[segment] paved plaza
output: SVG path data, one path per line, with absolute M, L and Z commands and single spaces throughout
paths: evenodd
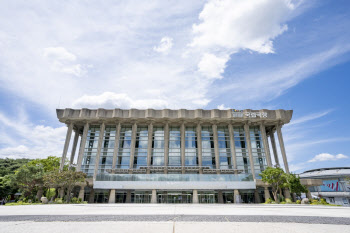
M 209 205 L 199 205 L 189 204 L 181 205 L 159 204 L 92 204 L 88 205 L 43 205 L 21 206 L 0 206 L 0 232 L 42 232 L 49 228 L 51 233 L 60 232 L 157 232 L 163 233 L 198 232 L 285 232 L 350 232 L 350 209 L 346 207 L 341 207 L 298 205 L 221 205 L 217 204 Z

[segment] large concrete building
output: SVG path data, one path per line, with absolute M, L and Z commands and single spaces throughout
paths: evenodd
M 246 203 L 261 202 L 270 197 L 269 187 L 261 181 L 259 174 L 268 166 L 281 166 L 277 152 L 280 151 L 285 172 L 289 173 L 288 163 L 281 130 L 283 125 L 289 123 L 292 117 L 293 110 L 231 110 L 200 110 L 173 110 L 165 109 L 161 110 L 115 109 L 110 110 L 104 109 L 57 109 L 57 116 L 60 122 L 65 123 L 68 127 L 62 158 L 61 170 L 65 161 L 69 159 L 71 167 L 76 160 L 76 170 L 87 173 L 89 184 L 80 186 L 79 196 L 90 202 L 129 203 L 228 203 L 241 202 Z M 73 131 L 74 134 L 70 158 L 66 158 Z M 276 147 L 275 134 L 277 135 L 280 147 Z M 80 144 L 76 159 L 75 155 L 80 137 Z M 290 197 L 289 191 L 285 190 L 285 196 Z
M 301 179 L 317 179 L 321 181 L 321 185 L 313 186 L 309 187 L 309 192 L 310 190 L 312 196 L 316 198 L 321 197 L 325 198 L 328 203 L 333 204 L 346 206 L 350 206 L 350 181 L 346 179 L 350 178 L 350 167 L 334 167 L 332 168 L 322 168 L 310 170 L 306 171 L 299 175 Z

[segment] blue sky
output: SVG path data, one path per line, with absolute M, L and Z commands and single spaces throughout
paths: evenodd
M 49 155 L 61 156 L 66 127 L 59 123 L 55 115 L 55 108 L 62 108 L 160 108 L 251 109 L 294 109 L 292 123 L 283 127 L 287 153 L 291 170 L 296 172 L 319 167 L 350 166 L 349 86 L 350 56 L 350 3 L 346 0 L 311 0 L 305 1 L 272 0 L 146 1 L 100 1 L 95 3 L 84 1 L 3 1 L 0 14 L 0 157 L 45 157 Z

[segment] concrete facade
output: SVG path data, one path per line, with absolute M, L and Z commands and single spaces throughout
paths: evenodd
M 121 202 L 152 202 L 171 201 L 177 202 L 213 203 L 261 202 L 270 197 L 269 188 L 261 184 L 259 173 L 269 166 L 280 166 L 275 139 L 275 132 L 279 141 L 280 152 L 285 170 L 289 173 L 288 163 L 281 129 L 283 125 L 289 123 L 292 117 L 293 110 L 253 110 L 249 109 L 241 110 L 205 110 L 201 109 L 193 110 L 182 109 L 178 110 L 165 109 L 161 110 L 148 109 L 144 110 L 132 109 L 127 110 L 119 109 L 57 109 L 57 116 L 60 122 L 65 123 L 68 127 L 66 139 L 63 150 L 61 170 L 65 161 L 69 160 L 70 167 L 75 166 L 78 171 L 87 172 L 91 187 L 89 202 L 97 201 L 90 195 L 101 195 L 100 201 L 106 200 L 110 203 Z M 73 131 L 74 135 L 70 157 L 66 158 Z M 79 198 L 85 195 L 82 187 L 79 191 Z M 269 147 L 270 142 L 272 147 L 273 159 Z M 77 146 L 79 150 L 75 157 Z

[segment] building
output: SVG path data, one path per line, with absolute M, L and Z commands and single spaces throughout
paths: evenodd
M 77 160 L 76 169 L 85 172 L 88 176 L 89 186 L 82 185 L 78 191 L 80 197 L 91 202 L 128 203 L 132 202 L 139 203 L 244 203 L 263 202 L 271 195 L 268 186 L 261 181 L 259 174 L 268 166 L 280 166 L 277 151 L 281 153 L 285 170 L 289 174 L 288 163 L 281 130 L 283 125 L 289 123 L 292 117 L 293 110 L 220 110 L 216 109 L 210 110 L 199 109 L 195 110 L 171 110 L 167 109 L 159 110 L 148 109 L 144 110 L 132 109 L 127 110 L 117 109 L 108 110 L 104 109 L 57 109 L 57 116 L 60 122 L 65 123 L 68 127 L 62 158 L 61 170 L 66 159 L 73 130 L 74 136 L 69 162 L 73 167 L 73 161 Z M 279 141 L 280 148 L 276 148 L 275 133 Z M 75 156 L 79 139 L 80 143 L 77 159 Z M 288 190 L 284 190 L 285 197 L 290 197 Z M 272 153 L 268 144 L 271 143 Z
M 309 189 L 313 197 L 321 197 L 325 198 L 328 203 L 333 204 L 346 206 L 350 206 L 350 183 L 346 181 L 346 178 L 350 178 L 350 167 L 336 167 L 332 168 L 323 168 L 310 170 L 303 172 L 300 176 L 301 179 L 309 178 L 322 180 L 322 184 L 317 186 L 310 186 Z

